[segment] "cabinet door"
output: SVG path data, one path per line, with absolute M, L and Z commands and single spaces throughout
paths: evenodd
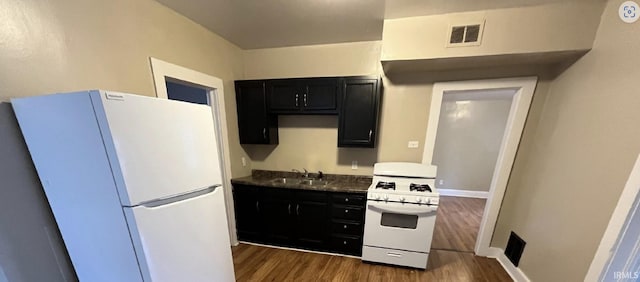
M 262 234 L 262 219 L 260 215 L 260 211 L 261 207 L 259 191 L 256 187 L 240 185 L 234 185 L 233 194 L 236 219 L 236 226 L 239 240 L 255 241 L 259 242 L 262 241 L 261 232 Z
M 293 244 L 292 240 L 293 238 L 295 227 L 294 215 L 295 211 L 295 204 L 293 201 L 293 196 L 291 190 L 270 188 L 264 190 L 260 209 L 263 220 L 265 235 L 265 240 L 270 243 L 285 246 L 292 246 Z
M 297 242 L 301 247 L 316 250 L 327 250 L 329 224 L 328 217 L 328 203 L 326 194 L 322 192 L 302 191 L 296 194 L 297 201 L 295 213 L 297 217 Z
M 346 78 L 342 86 L 342 102 L 339 119 L 338 142 L 338 147 L 375 147 L 375 140 L 377 131 L 380 97 L 380 82 L 378 78 Z
M 303 110 L 307 112 L 315 112 L 323 114 L 338 114 L 338 88 L 339 86 L 337 78 L 319 78 L 317 79 L 309 79 L 304 81 L 302 103 Z
M 267 114 L 267 98 L 265 90 L 265 82 L 261 81 L 235 81 L 238 117 L 239 135 L 241 144 L 278 144 L 277 121 L 277 117 Z
M 288 79 L 284 80 L 273 80 L 267 82 L 267 93 L 269 96 L 269 111 L 275 113 L 284 113 L 299 112 L 302 101 L 303 92 L 299 84 L 299 80 L 295 79 Z

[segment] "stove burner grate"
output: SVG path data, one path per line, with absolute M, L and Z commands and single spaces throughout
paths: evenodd
M 432 191 L 431 187 L 427 184 L 417 184 L 411 183 L 409 187 L 410 187 L 410 191 L 427 192 L 432 192 Z
M 389 182 L 379 181 L 376 185 L 375 189 L 391 190 L 395 190 L 395 182 Z

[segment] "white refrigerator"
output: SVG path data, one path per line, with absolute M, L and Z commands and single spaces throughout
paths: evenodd
M 220 158 L 211 108 L 207 106 L 107 91 L 93 90 L 81 92 L 12 99 L 12 104 L 21 129 L 72 262 L 80 281 L 235 281 L 225 205 Z

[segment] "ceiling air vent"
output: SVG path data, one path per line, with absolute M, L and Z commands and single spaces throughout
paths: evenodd
M 476 23 L 468 24 L 453 24 L 450 26 L 448 39 L 447 43 L 447 47 L 472 46 L 479 46 L 481 42 L 482 35 L 484 27 L 484 21 Z

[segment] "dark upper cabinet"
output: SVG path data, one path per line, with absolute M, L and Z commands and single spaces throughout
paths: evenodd
M 270 115 L 267 110 L 268 98 L 266 94 L 266 86 L 264 81 L 235 81 L 238 118 L 239 135 L 241 144 L 278 144 L 277 116 Z
M 267 95 L 269 96 L 270 102 L 268 107 L 270 112 L 278 112 L 283 113 L 300 111 L 301 91 L 295 80 L 275 80 L 266 82 L 267 88 Z
M 342 99 L 341 108 L 339 116 L 338 143 L 338 147 L 375 147 L 379 116 L 379 109 L 381 102 L 381 83 L 379 78 L 371 77 L 358 77 L 356 78 L 344 78 L 342 88 Z
M 283 114 L 338 114 L 339 78 L 313 78 L 311 79 L 286 79 L 270 80 L 266 82 L 267 88 L 267 94 L 269 98 L 269 112 Z

